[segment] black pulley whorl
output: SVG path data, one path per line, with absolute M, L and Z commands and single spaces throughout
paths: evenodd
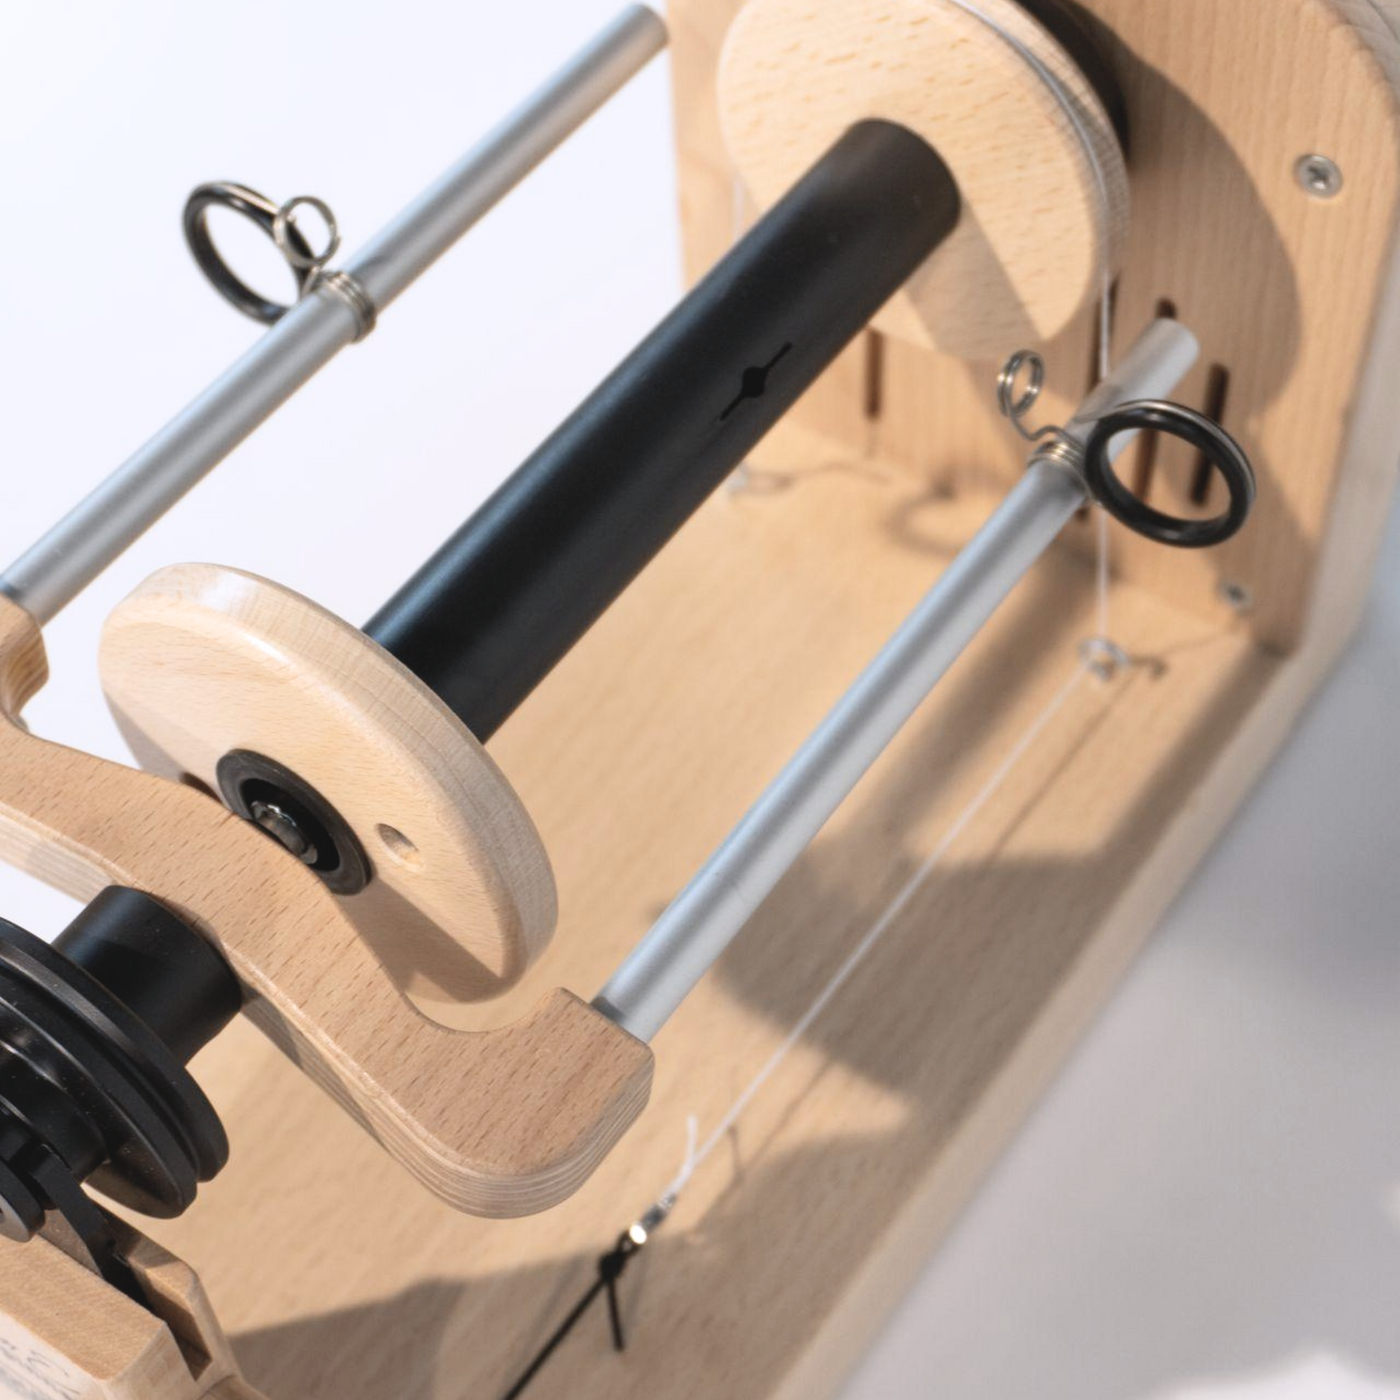
M 149 1215 L 175 1216 L 192 1204 L 198 1183 L 210 1179 L 227 1162 L 228 1146 L 222 1124 L 184 1065 L 240 1009 L 241 987 L 217 950 L 165 906 L 137 890 L 109 886 L 80 913 L 51 946 L 10 922 L 0 919 L 0 1234 L 27 1240 L 54 1210 L 79 1234 L 105 1275 L 116 1269 L 105 1235 L 105 1218 L 79 1188 L 86 1181 L 117 1201 Z

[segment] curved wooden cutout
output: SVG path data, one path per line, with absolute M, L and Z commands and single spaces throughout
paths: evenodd
M 120 728 L 142 768 L 177 780 L 189 774 L 217 792 L 216 765 L 230 750 L 247 749 L 279 761 L 317 789 L 353 828 L 372 863 L 374 876 L 366 891 L 338 899 L 346 919 L 358 926 L 405 989 L 435 991 L 454 1001 L 494 995 L 514 983 L 549 941 L 556 918 L 555 886 L 544 847 L 522 803 L 485 750 L 433 692 L 361 631 L 290 589 L 238 570 L 204 563 L 161 568 L 115 608 L 104 627 L 99 658 L 104 691 Z
M 728 150 L 759 207 L 769 207 L 851 124 L 866 118 L 885 118 L 914 130 L 935 147 L 955 175 L 964 204 L 959 226 L 876 318 L 875 326 L 904 340 L 971 359 L 999 361 L 1018 348 L 1048 341 L 1102 293 L 1106 268 L 1117 267 L 1126 240 L 1128 185 L 1122 152 L 1104 107 L 1076 64 L 1016 0 L 977 0 L 982 18 L 950 0 L 749 0 L 729 30 L 719 73 L 719 108 Z M 1074 110 L 1074 120 L 1030 59 L 1052 75 Z
M 650 1089 L 652 1052 L 567 991 L 553 990 L 520 1022 L 490 1031 L 452 1031 L 422 1016 L 394 987 L 338 901 L 311 871 L 212 798 L 194 789 L 31 736 L 19 721 L 19 710 L 47 676 L 42 641 L 34 620 L 9 599 L 0 602 L 0 857 L 78 898 L 88 899 L 109 882 L 149 891 L 171 905 L 222 949 L 246 989 L 245 1014 L 433 1192 L 458 1209 L 485 1216 L 516 1216 L 546 1209 L 575 1191 L 643 1108 Z

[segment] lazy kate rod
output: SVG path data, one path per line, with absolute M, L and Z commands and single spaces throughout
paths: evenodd
M 1112 375 L 1096 388 L 1063 432 L 1057 448 L 1037 452 L 1021 480 L 721 844 L 622 963 L 594 1000 L 594 1006 L 638 1038 L 649 1042 L 721 954 L 1005 598 L 1090 497 L 1079 459 L 1064 453 L 1065 438 L 1083 453 L 1114 413 L 1170 393 L 1200 353 L 1194 335 L 1174 320 L 1157 320 L 1137 340 Z M 1128 444 L 1127 432 L 1100 442 L 1109 461 Z
M 0 575 L 0 590 L 26 609 L 41 624 L 51 619 L 241 442 L 336 355 L 364 333 L 367 321 L 381 312 L 666 45 L 665 25 L 651 9 L 639 4 L 628 8 L 390 223 L 333 278 L 305 295 L 239 360 Z

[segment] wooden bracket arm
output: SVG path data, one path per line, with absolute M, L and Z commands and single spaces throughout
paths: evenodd
M 36 738 L 19 723 L 20 708 L 47 678 L 42 641 L 33 619 L 13 602 L 0 601 L 0 857 L 83 900 L 112 882 L 138 888 L 167 902 L 220 947 L 247 991 L 246 1014 L 433 1192 L 458 1209 L 485 1216 L 520 1216 L 553 1206 L 576 1190 L 643 1108 L 650 1089 L 651 1052 L 566 990 L 552 991 L 519 1023 L 487 1031 L 453 1031 L 423 1016 L 402 996 L 317 876 L 199 790 Z

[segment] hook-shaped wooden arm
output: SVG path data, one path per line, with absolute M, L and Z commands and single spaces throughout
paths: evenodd
M 22 706 L 45 681 L 47 670 L 40 630 L 20 606 L 0 597 L 0 857 L 80 899 L 89 899 L 108 883 L 136 887 L 163 899 L 219 946 L 247 990 L 246 1014 L 435 1194 L 459 1209 L 486 1216 L 517 1216 L 548 1208 L 576 1190 L 642 1109 L 650 1089 L 651 1051 L 567 991 L 555 990 L 516 1024 L 488 1031 L 451 1031 L 420 1014 L 398 991 L 334 899 L 313 873 L 209 796 L 189 787 L 40 739 L 18 723 Z

